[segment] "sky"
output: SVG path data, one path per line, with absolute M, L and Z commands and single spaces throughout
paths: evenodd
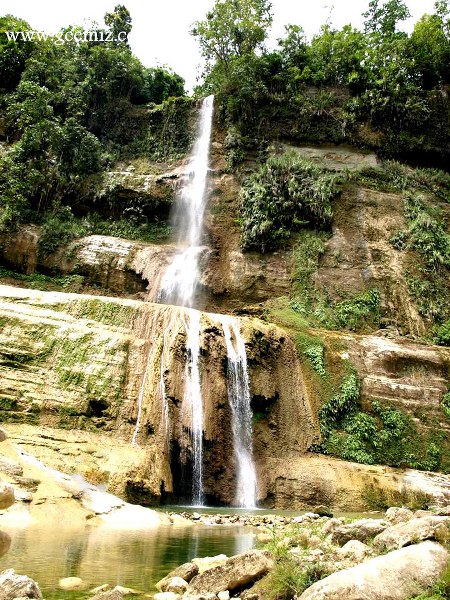
M 133 28 L 130 37 L 130 44 L 133 51 L 146 66 L 167 65 L 184 77 L 188 91 L 195 85 L 201 61 L 197 43 L 189 34 L 190 27 L 194 21 L 204 18 L 205 14 L 214 4 L 214 0 L 75 0 L 71 2 L 44 0 L 0 0 L 0 15 L 10 14 L 27 20 L 34 29 L 55 34 L 61 27 L 75 24 L 82 25 L 85 21 L 92 20 L 102 24 L 104 14 L 112 10 L 117 3 L 125 4 L 131 13 Z M 272 0 L 274 20 L 268 46 L 275 47 L 277 38 L 283 36 L 284 26 L 289 23 L 301 25 L 309 38 L 316 33 L 329 15 L 331 6 L 331 20 L 333 25 L 340 27 L 347 23 L 360 26 L 362 22 L 361 14 L 367 9 L 368 0 Z M 403 25 L 406 30 L 410 30 L 413 24 L 423 13 L 433 11 L 434 0 L 405 0 L 413 17 Z

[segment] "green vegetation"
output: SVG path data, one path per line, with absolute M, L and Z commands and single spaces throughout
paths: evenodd
M 449 565 L 441 576 L 437 584 L 436 584 L 427 592 L 411 599 L 412 600 L 450 600 L 450 567 Z
M 364 16 L 364 32 L 347 25 L 338 30 L 331 22 L 322 26 L 318 33 L 308 41 L 300 24 L 288 24 L 276 50 L 268 51 L 264 46 L 272 20 L 271 4 L 266 0 L 218 0 L 205 19 L 196 23 L 192 31 L 206 60 L 205 80 L 201 92 L 215 92 L 223 123 L 237 133 L 243 151 L 264 147 L 268 132 L 290 139 L 336 142 L 348 140 L 374 146 L 386 155 L 411 156 L 420 153 L 445 160 L 449 152 L 447 142 L 450 130 L 450 115 L 448 99 L 441 93 L 442 86 L 449 82 L 450 38 L 448 32 L 449 10 L 447 2 L 436 2 L 433 13 L 424 15 L 415 25 L 411 34 L 400 32 L 399 25 L 410 15 L 405 3 L 389 1 L 382 4 L 377 0 L 373 0 Z M 234 148 L 233 160 L 237 162 L 243 158 Z
M 435 324 L 433 341 L 441 345 L 448 345 L 448 338 L 447 325 L 450 314 L 447 298 L 450 290 L 449 285 L 450 263 L 450 235 L 447 231 L 448 227 L 439 209 L 429 203 L 423 193 L 407 191 L 404 195 L 404 211 L 407 223 L 407 229 L 397 232 L 390 240 L 392 245 L 399 250 L 409 250 L 414 253 L 414 260 L 406 270 L 406 277 L 410 293 L 415 302 L 421 316 Z M 441 187 L 440 191 L 448 192 L 446 184 L 445 188 Z
M 406 507 L 412 510 L 418 510 L 427 509 L 432 504 L 433 498 L 424 492 L 412 488 L 404 487 L 400 490 L 390 489 L 373 485 L 367 485 L 363 492 L 363 499 L 368 508 L 372 510 L 383 511 L 393 506 Z
M 49 214 L 67 223 L 66 231 L 61 225 L 60 238 L 71 238 L 75 233 L 67 206 L 77 215 L 85 199 L 81 193 L 85 180 L 91 175 L 110 167 L 116 158 L 142 153 L 160 160 L 174 157 L 186 152 L 191 140 L 189 122 L 192 106 L 191 100 L 180 98 L 184 93 L 183 79 L 163 67 L 145 68 L 131 52 L 126 40 L 101 43 L 94 41 L 58 43 L 57 37 L 33 42 L 8 41 L 4 31 L 32 30 L 30 25 L 9 15 L 0 19 L 0 110 L 5 121 L 4 136 L 10 144 L 0 158 L 0 229 L 12 228 L 22 222 L 39 222 Z M 131 17 L 124 5 L 117 5 L 114 11 L 105 15 L 106 30 L 99 29 L 97 33 L 131 32 Z M 82 28 L 68 27 L 61 34 L 80 32 Z M 94 214 L 97 208 L 91 203 L 87 210 Z M 145 219 L 132 225 L 145 226 Z
M 292 547 L 301 548 L 304 554 L 307 555 L 311 533 L 323 541 L 325 537 L 320 527 L 310 524 L 308 528 L 296 524 L 292 524 L 287 527 L 275 527 L 269 531 L 273 539 L 264 545 L 265 549 L 270 551 L 276 560 L 274 569 L 260 582 L 256 584 L 256 589 L 260 595 L 268 600 L 289 600 L 295 596 L 300 594 L 316 582 L 330 574 L 324 562 L 318 561 L 306 565 L 301 563 L 298 557 L 294 557 L 288 552 Z
M 242 244 L 245 249 L 257 248 L 263 252 L 272 249 L 291 237 L 293 233 L 307 226 L 312 227 L 316 226 L 325 227 L 329 226 L 332 215 L 331 201 L 338 195 L 337 175 L 326 171 L 310 161 L 302 159 L 294 153 L 289 153 L 270 158 L 243 182 L 240 194 L 240 214 L 242 229 Z

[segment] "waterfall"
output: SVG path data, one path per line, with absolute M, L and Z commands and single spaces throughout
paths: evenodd
M 210 96 L 203 100 L 198 124 L 196 142 L 187 169 L 188 173 L 177 202 L 175 222 L 178 233 L 178 245 L 185 250 L 176 256 L 163 275 L 157 299 L 160 303 L 192 307 L 199 278 L 199 272 L 198 268 L 200 255 L 204 249 L 201 245 L 204 215 L 207 197 L 206 188 L 209 159 L 209 152 L 212 124 L 214 97 Z
M 185 386 L 183 404 L 183 410 L 188 410 L 190 416 L 191 428 L 193 468 L 193 504 L 196 506 L 202 506 L 204 500 L 203 491 L 203 404 L 201 390 L 200 371 L 199 367 L 200 345 L 200 312 L 195 310 L 189 310 L 188 317 L 189 321 L 186 325 L 187 341 L 186 339 L 187 360 L 185 370 Z
M 174 304 L 192 309 L 199 280 L 199 260 L 204 249 L 201 245 L 204 215 L 207 198 L 206 191 L 213 112 L 214 96 L 209 96 L 203 100 L 198 123 L 196 141 L 187 168 L 187 174 L 177 201 L 175 222 L 178 233 L 178 244 L 182 251 L 178 253 L 163 275 L 157 301 L 164 304 Z M 185 387 L 183 403 L 183 410 L 189 412 L 192 446 L 193 480 L 193 504 L 200 506 L 203 502 L 203 405 L 199 362 L 200 354 L 200 313 L 195 310 L 189 310 L 186 315 L 186 348 Z M 161 373 L 160 386 L 163 400 L 166 404 L 164 379 Z M 161 370 L 163 367 L 163 358 L 161 358 Z
M 250 404 L 250 390 L 245 343 L 241 335 L 237 321 L 233 317 L 225 316 L 220 316 L 227 350 L 228 382 L 228 396 L 232 418 L 232 427 L 236 465 L 236 502 L 238 506 L 248 508 L 256 507 L 256 490 L 257 480 L 253 461 L 252 422 L 252 412 Z

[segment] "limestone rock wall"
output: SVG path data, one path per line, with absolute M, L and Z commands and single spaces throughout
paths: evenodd
M 113 491 L 134 501 L 145 503 L 158 502 L 160 497 L 186 499 L 184 490 L 189 488 L 190 464 L 192 457 L 189 429 L 189 415 L 183 402 L 186 358 L 186 324 L 189 314 L 185 309 L 130 300 L 57 293 L 50 293 L 0 286 L 0 376 L 1 415 L 4 421 L 28 424 L 37 428 L 47 427 L 94 432 L 100 438 L 114 436 L 130 447 L 134 436 L 136 442 L 127 465 L 122 463 L 111 468 L 105 465 L 98 469 Z M 299 453 L 318 440 L 318 425 L 302 382 L 301 370 L 292 342 L 282 330 L 254 319 L 241 319 L 241 328 L 248 350 L 252 398 L 265 417 L 255 426 L 255 457 L 258 470 L 262 473 L 269 456 L 282 458 L 288 447 Z M 235 470 L 226 377 L 226 349 L 219 315 L 202 312 L 200 357 L 204 410 L 204 488 L 209 502 L 233 503 Z M 85 475 L 95 477 L 95 466 L 83 459 L 77 464 L 77 456 L 68 452 L 62 459 L 58 457 L 58 468 L 66 472 L 78 468 Z M 54 452 L 44 456 L 50 465 L 56 464 Z M 169 421 L 165 421 L 165 402 Z

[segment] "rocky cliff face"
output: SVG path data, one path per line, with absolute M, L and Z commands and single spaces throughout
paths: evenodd
M 152 504 L 161 501 L 186 500 L 192 456 L 188 417 L 183 402 L 186 355 L 185 309 L 129 300 L 32 291 L 4 286 L 0 287 L 1 414 L 14 441 L 47 464 L 63 472 L 80 473 L 93 482 L 107 484 L 109 490 L 133 502 Z M 360 466 L 309 455 L 305 451 L 320 440 L 317 399 L 309 387 L 306 371 L 290 338 L 280 329 L 250 317 L 240 320 L 248 355 L 254 423 L 254 455 L 258 477 L 258 499 L 269 507 L 288 508 L 324 503 L 347 509 L 364 507 L 368 486 L 396 490 L 429 486 L 436 498 L 448 501 L 445 479 L 437 485 L 428 477 L 410 479 L 393 469 Z M 204 488 L 209 503 L 233 503 L 235 472 L 226 376 L 226 349 L 218 315 L 201 313 L 201 337 L 202 386 L 205 415 L 204 440 Z M 437 351 L 396 344 L 383 339 L 348 336 L 346 342 L 362 375 L 366 368 L 367 378 L 378 376 L 384 383 L 384 394 L 395 398 L 398 385 L 403 385 L 403 402 L 414 401 L 424 388 L 417 380 L 415 387 L 398 381 L 400 372 L 393 370 L 405 360 L 431 361 L 437 372 L 435 385 L 444 385 L 439 373 L 444 364 Z M 381 347 L 389 351 L 389 361 L 377 354 Z M 366 395 L 376 391 L 367 380 Z M 165 398 L 162 393 L 161 376 L 164 383 Z M 135 432 L 136 445 L 131 444 Z
M 192 454 L 188 415 L 183 407 L 186 349 L 186 312 L 180 308 L 152 304 L 162 274 L 175 253 L 175 245 L 136 242 L 103 235 L 87 236 L 58 248 L 53 254 L 42 256 L 39 251 L 40 227 L 27 225 L 20 231 L 1 235 L 0 248 L 2 262 L 22 273 L 55 272 L 65 275 L 82 275 L 100 293 L 117 295 L 122 298 L 40 292 L 4 286 L 0 287 L 0 417 L 10 426 L 13 439 L 51 466 L 65 472 L 79 472 L 130 501 L 146 504 L 187 500 L 185 490 L 189 490 Z M 218 311 L 260 316 L 239 319 L 248 355 L 254 423 L 254 456 L 258 477 L 258 499 L 267 506 L 288 509 L 326 503 L 345 510 L 368 507 L 368 490 L 424 490 L 441 502 L 449 501 L 449 477 L 349 463 L 309 453 L 322 441 L 318 417 L 324 400 L 313 381 L 310 358 L 299 349 L 297 329 L 277 318 L 285 330 L 266 321 L 272 318 L 271 301 L 292 295 L 295 260 L 292 246 L 269 254 L 245 253 L 240 250 L 237 205 L 239 177 L 225 171 L 223 138 L 216 131 L 212 149 L 209 208 L 207 213 L 201 285 L 198 302 L 202 309 L 200 346 L 204 415 L 204 487 L 208 502 L 230 504 L 234 500 L 235 470 L 227 388 L 226 349 Z M 407 257 L 387 242 L 392 234 L 406 226 L 401 195 L 357 186 L 348 186 L 334 206 L 334 223 L 310 286 L 331 301 L 375 287 L 380 291 L 380 329 L 367 335 L 316 330 L 328 360 L 336 370 L 351 362 L 361 383 L 361 406 L 370 406 L 374 400 L 409 414 L 425 437 L 432 431 L 448 432 L 449 423 L 440 403 L 449 386 L 450 352 L 417 341 L 427 330 L 405 279 Z M 142 198 L 153 207 L 160 203 L 164 219 L 184 168 L 182 162 L 173 170 L 137 174 L 126 164 L 107 176 L 114 182 L 124 203 Z M 338 169 L 377 165 L 375 156 L 345 148 L 296 148 L 299 153 Z
M 136 448 L 130 453 L 130 465 L 99 468 L 98 476 L 94 464 L 83 460 L 79 467 L 84 475 L 106 479 L 113 490 L 132 500 L 147 503 L 162 498 L 186 500 L 184 489 L 190 489 L 189 475 L 192 451 L 189 433 L 189 415 L 183 402 L 186 359 L 186 309 L 108 298 L 30 291 L 2 286 L 0 309 L 2 328 L 0 337 L 2 418 L 7 422 L 95 432 L 99 437 L 117 435 L 123 444 L 131 445 L 135 433 Z M 268 427 L 257 427 L 258 436 L 254 459 L 262 473 L 269 455 L 282 458 L 286 448 L 301 452 L 318 439 L 318 425 L 302 382 L 301 372 L 293 344 L 282 330 L 254 319 L 242 319 L 241 326 L 247 344 L 253 400 L 268 422 Z M 205 493 L 212 503 L 233 503 L 235 470 L 226 377 L 226 349 L 219 317 L 210 313 L 201 313 L 201 354 L 202 390 L 205 416 L 204 439 Z M 58 469 L 74 471 L 74 455 L 67 453 L 69 465 L 58 463 Z M 45 455 L 51 465 L 56 465 L 54 457 Z

